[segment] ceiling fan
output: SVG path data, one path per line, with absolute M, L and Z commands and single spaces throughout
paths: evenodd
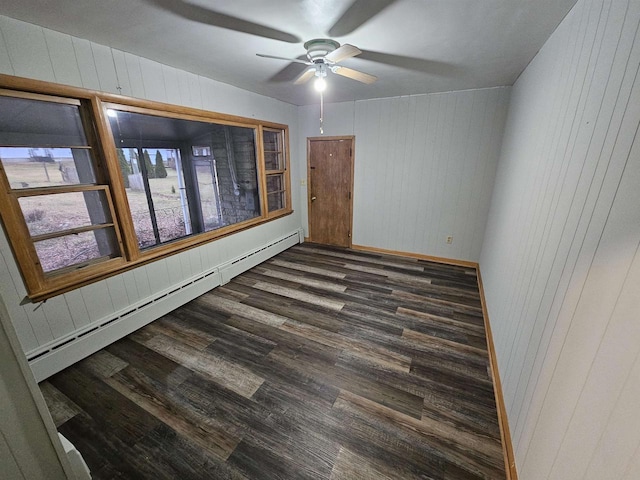
M 308 66 L 294 81 L 295 84 L 303 84 L 309 81 L 311 78 L 316 77 L 316 81 L 315 86 L 317 90 L 322 91 L 326 85 L 324 79 L 327 75 L 329 71 L 336 74 L 367 84 L 373 83 L 377 80 L 376 76 L 372 75 L 337 64 L 346 59 L 359 55 L 363 52 L 353 45 L 347 44 L 342 45 L 334 40 L 321 38 L 307 41 L 304 45 L 307 59 L 306 61 L 299 58 L 295 59 L 263 54 L 256 54 L 261 57 L 280 60 L 284 60 L 295 63 L 301 63 Z

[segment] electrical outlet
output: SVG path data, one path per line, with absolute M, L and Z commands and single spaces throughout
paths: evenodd
M 452 244 L 453 240 L 453 236 L 447 236 L 446 239 L 446 243 L 448 244 Z

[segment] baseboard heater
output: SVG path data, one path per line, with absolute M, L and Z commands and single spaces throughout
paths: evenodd
M 72 333 L 27 353 L 27 358 L 37 382 L 41 381 L 105 347 L 214 288 L 229 282 L 232 278 L 300 242 L 305 238 L 301 229 L 248 252 L 236 258 L 202 272 L 179 284 L 175 284 L 168 289 L 159 291 L 144 299 Z

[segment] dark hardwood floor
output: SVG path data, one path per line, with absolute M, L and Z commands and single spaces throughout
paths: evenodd
M 504 464 L 475 270 L 423 261 L 305 244 L 296 246 L 43 382 L 41 387 L 58 428 L 81 451 L 95 478 L 212 479 L 505 479 Z

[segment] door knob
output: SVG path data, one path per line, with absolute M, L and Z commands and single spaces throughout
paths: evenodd
M 317 197 L 316 196 L 312 196 L 311 199 L 312 202 L 316 200 Z

